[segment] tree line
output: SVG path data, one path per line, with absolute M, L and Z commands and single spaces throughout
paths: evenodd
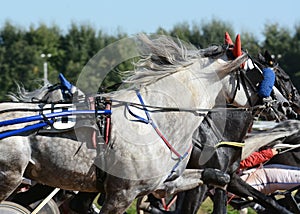
M 89 25 L 79 25 L 73 22 L 67 32 L 63 32 L 57 25 L 48 26 L 43 23 L 36 27 L 32 26 L 27 29 L 15 25 L 6 21 L 0 30 L 0 101 L 8 100 L 7 96 L 8 92 L 16 92 L 16 83 L 23 84 L 26 89 L 33 90 L 39 87 L 43 84 L 43 64 L 47 59 L 48 65 L 48 78 L 51 83 L 58 83 L 58 74 L 63 73 L 71 83 L 75 83 L 81 71 L 88 61 L 101 49 L 112 43 L 128 36 L 125 32 L 119 32 L 114 35 L 110 35 L 101 30 L 98 31 Z M 241 35 L 243 49 L 247 50 L 249 54 L 255 57 L 258 53 L 267 50 L 275 56 L 280 65 L 290 76 L 294 84 L 299 90 L 300 82 L 300 25 L 294 27 L 294 29 L 289 29 L 281 26 L 277 23 L 265 25 L 263 32 L 263 41 L 259 41 L 256 36 L 249 32 L 242 32 Z M 159 27 L 155 33 L 169 35 L 191 43 L 199 48 L 204 48 L 212 44 L 222 44 L 224 40 L 224 32 L 227 30 L 234 40 L 236 33 L 229 23 L 214 19 L 214 20 L 197 24 L 180 23 L 176 25 L 169 31 Z M 118 83 L 121 79 L 121 75 L 116 74 L 108 80 L 109 84 Z M 118 70 L 128 70 L 132 69 L 131 63 L 124 63 L 119 66 Z M 45 58 L 40 56 L 45 53 Z M 117 53 L 123 50 L 116 50 Z M 51 57 L 46 56 L 51 53 Z

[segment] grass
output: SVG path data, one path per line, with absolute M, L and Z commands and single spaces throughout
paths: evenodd
M 205 200 L 201 206 L 197 214 L 208 214 L 212 213 L 213 209 L 213 204 L 212 202 L 209 198 Z M 230 214 L 239 214 L 239 211 L 234 209 L 229 205 L 227 207 L 227 213 Z M 250 208 L 248 208 L 248 214 L 255 214 L 256 212 Z

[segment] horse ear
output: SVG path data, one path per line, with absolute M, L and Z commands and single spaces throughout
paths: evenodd
M 224 43 L 226 45 L 233 45 L 233 43 L 230 36 L 228 32 L 225 32 Z
M 236 58 L 242 55 L 241 44 L 240 34 L 239 33 L 236 37 L 235 43 L 233 51 L 233 54 Z

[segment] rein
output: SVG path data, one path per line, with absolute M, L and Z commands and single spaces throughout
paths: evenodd
M 111 114 L 111 110 L 96 110 L 98 111 L 92 110 L 71 110 L 69 111 L 55 112 L 53 113 L 43 114 L 26 117 L 17 118 L 3 121 L 0 121 L 0 127 L 18 124 L 31 122 L 36 121 L 44 121 L 35 124 L 26 126 L 22 128 L 13 130 L 5 131 L 0 133 L 0 139 L 1 139 L 12 136 L 24 134 L 24 133 L 33 131 L 38 130 L 46 126 L 51 126 L 55 122 L 55 118 L 58 117 L 68 116 L 72 115 L 93 114 Z
M 15 130 L 11 130 L 3 132 L 0 133 L 0 139 L 17 135 L 31 131 L 31 132 L 37 130 L 46 126 L 51 125 L 54 123 L 54 120 L 48 120 L 45 122 L 43 122 L 27 126 L 23 128 Z
M 237 94 L 237 91 L 240 90 L 241 87 L 239 86 L 242 86 L 244 90 L 246 96 L 250 106 L 253 106 L 250 95 L 247 89 L 248 89 L 247 84 L 251 87 L 251 89 L 255 92 L 257 91 L 255 87 L 249 78 L 248 78 L 243 70 L 239 69 L 240 70 L 236 71 L 236 80 L 237 82 L 236 87 L 234 91 L 233 98 L 232 96 L 230 104 L 232 104 L 234 101 Z
M 230 108 L 226 107 L 217 107 L 212 109 L 200 108 L 186 108 L 170 107 L 158 106 L 148 105 L 131 102 L 124 101 L 120 100 L 111 99 L 112 102 L 114 102 L 125 105 L 126 106 L 134 107 L 141 110 L 144 110 L 144 108 L 147 108 L 147 112 L 190 112 L 195 114 L 196 115 L 200 114 L 197 112 L 206 112 L 210 111 L 212 112 L 225 111 L 223 110 L 229 111 L 227 110 L 234 111 L 247 111 L 251 110 L 264 108 L 264 106 L 262 105 L 258 105 L 250 108 L 242 107 L 237 107 L 239 108 L 234 107 Z
M 18 118 L 4 121 L 0 121 L 0 127 L 4 126 L 13 125 L 17 124 L 30 122 L 34 121 L 45 120 L 45 118 L 49 119 L 50 118 L 52 119 L 56 117 L 68 116 L 72 115 L 87 114 L 95 114 L 95 112 L 94 110 L 69 110 L 71 111 L 66 111 L 50 113 L 46 114 L 37 115 L 33 116 L 25 117 Z M 109 110 L 98 110 L 96 113 L 101 114 L 111 114 L 111 111 Z

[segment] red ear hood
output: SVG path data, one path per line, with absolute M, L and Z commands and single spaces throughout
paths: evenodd
M 241 44 L 240 34 L 239 33 L 236 37 L 235 43 L 233 51 L 233 54 L 236 58 L 242 55 Z
M 225 32 L 224 43 L 226 45 L 233 45 L 233 43 L 230 36 L 228 32 Z

